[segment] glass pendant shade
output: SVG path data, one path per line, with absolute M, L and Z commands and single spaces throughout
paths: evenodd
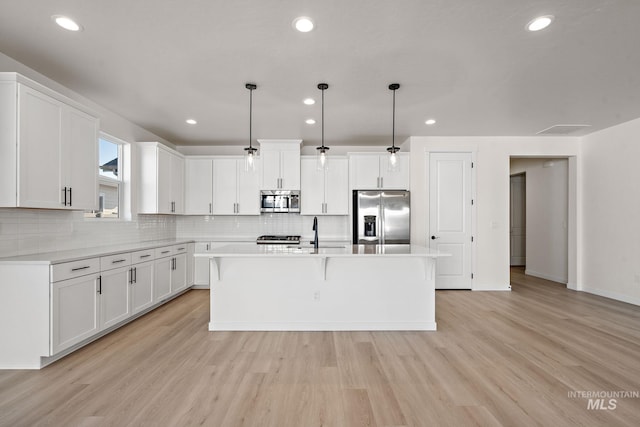
M 252 83 L 246 83 L 245 86 L 250 92 L 249 124 L 249 147 L 244 148 L 245 154 L 245 172 L 255 172 L 255 159 L 257 152 L 257 148 L 252 147 L 252 93 L 257 87 L 257 85 Z
M 397 83 L 392 83 L 394 84 L 390 84 L 388 88 L 393 91 L 393 105 L 392 128 L 392 146 L 387 148 L 387 150 L 390 154 L 388 164 L 388 172 L 398 172 L 400 169 L 399 160 L 397 152 L 400 151 L 400 148 L 395 146 L 395 91 L 401 86 Z
M 321 127 L 322 131 L 321 138 L 322 143 L 320 147 L 317 147 L 317 159 L 316 163 L 317 167 L 317 170 L 328 170 L 328 153 L 329 147 L 324 146 L 324 92 L 329 86 L 325 83 L 321 83 L 317 86 L 322 92 L 322 120 Z

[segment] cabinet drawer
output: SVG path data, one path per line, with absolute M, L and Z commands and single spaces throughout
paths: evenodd
M 51 265 L 51 281 L 56 282 L 99 272 L 100 270 L 100 258 L 92 258 L 88 259 Z
M 156 248 L 155 251 L 155 258 L 160 258 L 167 257 L 173 255 L 174 252 L 172 246 L 167 247 Z
M 148 250 L 144 250 L 138 251 L 131 253 L 131 260 L 132 264 L 133 264 L 154 260 L 155 258 L 155 253 L 154 249 L 150 249 Z
M 100 267 L 102 271 L 104 271 L 112 269 L 130 265 L 131 263 L 131 253 L 122 253 L 118 254 L 106 256 L 100 258 Z
M 182 244 L 173 246 L 173 253 L 176 254 L 186 253 L 188 248 L 188 244 L 186 243 Z

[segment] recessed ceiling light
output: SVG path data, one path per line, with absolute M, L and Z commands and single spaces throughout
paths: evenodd
M 532 32 L 538 31 L 543 29 L 549 26 L 552 22 L 554 18 L 552 15 L 544 15 L 546 16 L 541 16 L 534 19 L 527 24 L 527 29 Z
M 425 121 L 425 124 L 430 125 L 434 125 L 436 122 L 436 120 L 434 119 L 429 119 Z
M 309 18 L 304 16 L 302 16 L 297 18 L 293 21 L 293 27 L 297 30 L 301 32 L 308 32 L 314 29 L 314 25 L 313 21 Z
M 313 119 L 307 119 L 305 122 L 310 125 L 312 125 L 316 123 L 317 122 Z
M 303 100 L 303 103 L 306 105 L 311 105 L 315 104 L 315 100 L 311 98 L 307 98 Z
M 197 121 L 194 119 L 187 119 L 186 122 L 187 123 L 191 125 L 193 125 L 197 124 Z
M 52 18 L 56 24 L 65 29 L 71 31 L 79 31 L 83 28 L 72 19 L 66 16 L 60 15 L 53 15 Z

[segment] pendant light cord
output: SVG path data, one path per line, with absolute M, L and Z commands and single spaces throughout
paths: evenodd
M 322 89 L 322 98 L 321 115 L 322 121 L 321 132 L 322 144 L 321 144 L 323 149 L 325 148 L 324 143 L 324 89 Z
M 250 88 L 250 108 L 249 127 L 250 132 L 249 137 L 249 141 L 250 145 L 249 148 L 252 149 L 252 95 L 253 89 Z
M 393 93 L 393 105 L 392 124 L 392 147 L 395 148 L 395 97 L 396 91 L 394 88 Z

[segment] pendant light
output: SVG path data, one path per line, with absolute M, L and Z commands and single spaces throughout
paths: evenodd
M 322 110 L 321 117 L 321 128 L 322 142 L 321 146 L 316 148 L 317 150 L 317 170 L 327 170 L 327 151 L 330 149 L 324 145 L 324 91 L 329 87 L 327 83 L 321 83 L 317 86 L 322 92 L 322 102 L 321 106 Z
M 393 91 L 393 107 L 392 130 L 392 146 L 387 148 L 387 150 L 390 154 L 388 165 L 389 172 L 397 172 L 399 169 L 399 161 L 398 157 L 396 153 L 401 149 L 395 146 L 395 92 L 401 85 L 397 83 L 392 83 L 394 84 L 390 84 L 388 88 Z
M 245 152 L 245 171 L 255 171 L 255 157 L 257 152 L 257 148 L 252 148 L 252 93 L 257 87 L 257 85 L 252 83 L 246 83 L 245 86 L 250 92 L 250 98 L 249 121 L 249 147 L 244 148 Z

